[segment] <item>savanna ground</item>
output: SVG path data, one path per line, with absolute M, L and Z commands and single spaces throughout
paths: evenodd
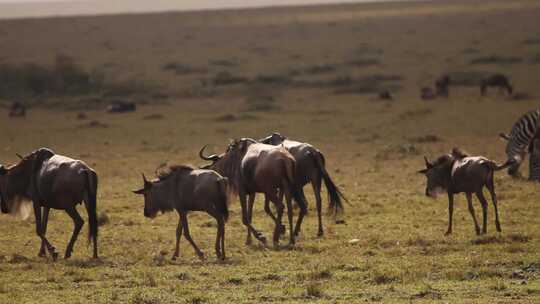
M 537 200 L 539 184 L 508 177 L 503 171 L 495 175 L 503 233 L 495 233 L 491 203 L 487 236 L 476 237 L 463 195 L 456 202 L 453 236 L 444 236 L 447 223 L 447 198 L 433 200 L 424 196 L 424 177 L 415 172 L 423 166 L 422 154 L 434 158 L 455 146 L 504 162 L 504 144 L 496 136 L 501 131 L 507 131 L 521 113 L 538 107 L 540 73 L 540 3 L 532 1 L 445 1 L 239 11 L 0 21 L 0 64 L 15 66 L 28 62 L 47 68 L 60 53 L 69 56 L 80 68 L 105 82 L 119 84 L 114 90 L 100 87 L 82 92 L 13 95 L 32 106 L 26 119 L 8 119 L 5 110 L 0 112 L 1 163 L 15 163 L 15 153 L 26 153 L 45 145 L 57 152 L 86 160 L 100 175 L 98 206 L 101 224 L 98 261 L 92 261 L 83 233 L 70 261 L 37 258 L 39 244 L 32 221 L 2 216 L 0 223 L 0 303 L 119 303 L 376 302 L 531 303 L 540 301 L 540 207 Z M 316 239 L 316 214 L 311 189 L 306 188 L 311 209 L 295 249 L 268 250 L 258 245 L 247 247 L 237 199 L 231 204 L 232 214 L 226 228 L 227 261 L 217 262 L 213 250 L 216 229 L 214 221 L 205 214 L 190 214 L 191 234 L 209 258 L 200 262 L 187 242 L 182 239 L 180 260 L 171 261 L 177 215 L 172 213 L 150 220 L 143 217 L 142 199 L 130 192 L 142 184 L 140 171 L 150 175 L 163 162 L 201 164 L 196 152 L 206 143 L 217 153 L 224 150 L 230 137 L 261 137 L 273 131 L 314 144 L 326 154 L 328 170 L 350 201 L 342 218 L 346 224 L 336 224 L 331 216 L 325 218 L 326 236 Z M 475 84 L 483 74 L 500 71 L 512 77 L 519 99 L 493 93 L 482 99 Z M 449 100 L 421 101 L 418 91 L 444 72 L 463 85 L 452 87 Z M 73 227 L 65 213 L 52 211 L 47 237 L 63 252 Z M 106 103 L 119 99 L 138 102 L 136 113 L 114 115 L 103 112 Z M 253 222 L 268 235 L 273 225 L 264 214 L 259 196 Z M 387 88 L 395 95 L 394 101 L 379 101 L 375 92 Z M 9 89 L 2 100 L 6 106 L 12 98 Z M 88 119 L 77 119 L 78 112 L 84 112 Z

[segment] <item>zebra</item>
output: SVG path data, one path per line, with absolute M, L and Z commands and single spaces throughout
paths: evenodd
M 516 176 L 527 152 L 530 153 L 530 165 L 529 179 L 536 179 L 540 180 L 540 154 L 536 153 L 536 150 L 540 150 L 540 141 L 538 141 L 539 147 L 535 147 L 533 143 L 536 139 L 540 139 L 540 109 L 530 111 L 521 116 L 513 126 L 509 135 L 500 132 L 500 137 L 507 140 L 506 153 L 509 160 L 513 160 L 514 164 L 509 167 L 508 174 L 512 176 Z

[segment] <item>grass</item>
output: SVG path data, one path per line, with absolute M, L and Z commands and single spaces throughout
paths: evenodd
M 486 156 L 500 163 L 505 160 L 504 145 L 496 134 L 509 131 L 517 116 L 538 106 L 540 65 L 477 65 L 469 69 L 470 56 L 496 53 L 524 59 L 530 52 L 521 42 L 537 34 L 537 3 L 532 1 L 486 1 L 471 6 L 467 0 L 406 3 L 376 4 L 244 11 L 0 21 L 4 34 L 0 37 L 2 62 L 15 66 L 29 63 L 47 67 L 61 49 L 71 55 L 84 72 L 103 67 L 113 83 L 159 83 L 160 99 L 142 85 L 123 99 L 137 101 L 137 113 L 111 116 L 99 109 L 104 96 L 47 96 L 32 104 L 25 119 L 7 119 L 6 108 L 0 108 L 0 160 L 3 165 L 17 162 L 16 153 L 24 154 L 45 145 L 60 153 L 82 159 L 99 173 L 98 211 L 100 222 L 98 261 L 91 260 L 91 247 L 87 247 L 85 223 L 70 261 L 36 257 L 40 244 L 33 222 L 0 215 L 0 303 L 247 303 L 270 302 L 307 303 L 409 302 L 476 303 L 534 303 L 540 301 L 540 207 L 537 202 L 538 184 L 508 177 L 503 170 L 494 174 L 503 233 L 496 233 L 491 202 L 488 211 L 488 235 L 477 237 L 463 195 L 456 196 L 453 235 L 445 236 L 448 204 L 444 196 L 436 200 L 425 197 L 425 177 L 415 172 L 424 166 L 424 154 L 431 160 L 458 145 L 472 154 Z M 232 200 L 230 219 L 226 226 L 226 261 L 217 261 L 214 251 L 216 223 L 208 214 L 189 213 L 191 236 L 208 257 L 202 262 L 184 237 L 180 244 L 180 258 L 172 260 L 178 216 L 171 212 L 150 220 L 143 216 L 143 199 L 131 193 L 142 185 L 141 171 L 149 178 L 161 163 L 203 165 L 197 154 L 202 145 L 209 144 L 208 153 L 222 153 L 231 138 L 265 136 L 274 131 L 312 144 L 324 153 L 328 172 L 349 200 L 341 217 L 323 216 L 325 235 L 318 239 L 315 200 L 310 185 L 304 188 L 310 207 L 295 248 L 266 249 L 258 244 L 246 246 L 238 199 Z M 465 85 L 475 83 L 484 75 L 498 72 L 509 74 L 518 92 L 528 92 L 529 98 L 512 103 L 495 95 L 479 98 L 479 90 Z M 461 86 L 453 86 L 446 102 L 428 104 L 418 99 L 419 89 L 445 71 L 462 71 Z M 62 255 L 73 229 L 71 219 L 63 212 L 52 210 L 47 235 Z M 372 102 L 372 97 L 361 94 L 334 94 L 332 90 L 366 85 L 377 89 L 388 84 L 401 87 L 392 93 L 397 103 Z M 360 58 L 376 58 L 384 64 L 359 67 L 333 63 L 333 72 L 289 75 L 283 72 Z M 263 198 L 259 194 L 254 207 L 253 224 L 269 238 L 274 224 L 263 211 Z M 162 69 L 165 62 L 204 68 L 208 72 L 177 75 L 170 69 Z M 214 76 L 227 70 L 226 82 L 241 76 L 239 85 L 213 85 Z M 85 121 L 67 106 L 73 103 L 88 104 Z M 469 47 L 483 52 L 467 56 L 459 52 Z M 103 30 L 84 34 L 92 26 L 101 26 Z M 253 52 L 254 48 L 266 49 L 264 56 Z M 87 224 L 84 206 L 78 207 Z M 39 37 L 21 39 L 39 31 Z M 12 100 L 3 98 L 0 102 L 5 106 Z M 501 12 L 509 22 L 500 23 Z M 475 200 L 476 213 L 480 215 L 479 203 Z M 323 191 L 323 209 L 328 204 Z M 115 47 L 104 47 L 105 40 Z

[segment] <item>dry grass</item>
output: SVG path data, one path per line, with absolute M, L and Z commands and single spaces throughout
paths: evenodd
M 16 153 L 25 153 L 44 145 L 60 153 L 83 159 L 101 175 L 97 207 L 100 213 L 100 261 L 91 261 L 83 230 L 71 261 L 53 261 L 36 257 L 40 245 L 31 220 L 24 222 L 8 216 L 0 216 L 0 303 L 27 302 L 54 303 L 142 303 L 369 302 L 532 303 L 540 301 L 540 233 L 538 184 L 510 178 L 500 171 L 495 175 L 503 233 L 496 234 L 490 205 L 487 236 L 476 237 L 464 197 L 456 198 L 453 236 L 444 236 L 447 222 L 447 201 L 443 198 L 434 200 L 424 197 L 425 178 L 415 172 L 423 166 L 423 154 L 431 159 L 456 147 L 500 161 L 505 159 L 504 146 L 496 134 L 508 131 L 516 118 L 524 112 L 538 107 L 540 64 L 478 64 L 471 70 L 470 60 L 492 54 L 525 59 L 538 52 L 537 44 L 523 42 L 538 36 L 538 2 L 490 0 L 469 5 L 470 1 L 417 2 L 404 11 L 402 3 L 289 9 L 32 20 L 2 21 L 0 61 L 12 65 L 30 63 L 42 66 L 51 63 L 61 49 L 86 71 L 101 70 L 107 82 L 136 84 L 114 92 L 102 92 L 86 98 L 55 95 L 33 100 L 26 119 L 0 120 L 0 160 L 5 164 L 17 161 Z M 178 216 L 169 213 L 152 220 L 143 217 L 142 200 L 130 192 L 141 185 L 140 171 L 150 176 L 161 163 L 203 164 L 196 155 L 202 145 L 210 143 L 209 152 L 222 153 L 231 137 L 261 137 L 273 131 L 312 143 L 325 153 L 328 170 L 350 201 L 342 218 L 324 217 L 325 237 L 318 238 L 313 192 L 306 186 L 310 210 L 298 243 L 294 249 L 268 250 L 256 245 L 247 247 L 238 202 L 234 199 L 226 232 L 227 261 L 219 262 L 214 256 L 215 224 L 206 214 L 190 213 L 191 234 L 209 259 L 200 262 L 190 245 L 182 238 L 180 259 L 171 262 Z M 495 94 L 481 99 L 475 85 L 482 75 L 497 72 L 509 74 L 518 92 L 527 92 L 530 97 L 513 103 Z M 455 71 L 463 86 L 452 86 L 449 100 L 430 104 L 420 100 L 418 90 L 443 73 Z M 47 236 L 63 252 L 72 230 L 72 221 L 63 212 L 52 211 Z M 137 102 L 137 112 L 124 115 L 109 115 L 100 110 L 113 94 Z M 257 197 L 253 224 L 269 236 L 273 225 L 262 209 L 262 197 Z M 389 85 L 396 103 L 372 102 L 379 88 Z M 78 120 L 72 105 L 84 106 L 88 120 Z M 348 88 L 352 94 L 333 94 L 339 88 Z M 363 59 L 374 59 L 381 64 L 368 64 Z M 7 117 L 6 109 L 0 109 L 0 116 Z

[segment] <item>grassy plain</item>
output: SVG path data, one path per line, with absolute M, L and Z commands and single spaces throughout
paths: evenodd
M 100 231 L 100 261 L 92 261 L 82 233 L 71 260 L 55 262 L 37 257 L 39 242 L 34 233 L 34 222 L 3 216 L 0 221 L 0 303 L 209 303 L 304 302 L 337 303 L 368 302 L 533 303 L 540 301 L 540 209 L 537 183 L 513 179 L 500 172 L 496 179 L 503 233 L 494 232 L 492 207 L 489 211 L 488 235 L 476 238 L 463 196 L 457 199 L 454 235 L 444 237 L 447 221 L 447 199 L 432 200 L 424 196 L 424 178 L 415 172 L 423 166 L 422 154 L 434 158 L 455 146 L 503 162 L 505 145 L 496 137 L 499 132 L 508 130 L 521 113 L 538 107 L 540 95 L 540 4 L 535 1 L 493 1 L 456 1 L 328 6 L 282 9 L 0 21 L 0 64 L 34 63 L 49 66 L 60 53 L 69 55 L 87 71 L 94 71 L 110 81 L 134 81 L 145 84 L 150 90 L 112 98 L 95 91 L 91 96 L 50 96 L 24 99 L 33 106 L 25 119 L 8 119 L 5 110 L 0 110 L 1 163 L 16 162 L 15 152 L 26 153 L 45 145 L 57 152 L 86 160 L 100 175 L 98 209 L 105 222 Z M 279 251 L 244 245 L 245 234 L 236 199 L 226 229 L 227 261 L 218 263 L 212 250 L 216 227 L 206 214 L 190 214 L 192 236 L 209 257 L 200 262 L 187 242 L 182 240 L 180 260 L 171 261 L 177 215 L 170 213 L 151 220 L 142 217 L 142 200 L 129 191 L 141 185 L 140 171 L 150 174 L 163 162 L 201 164 L 196 154 L 201 146 L 208 143 L 215 152 L 222 152 L 230 138 L 249 136 L 259 138 L 273 131 L 314 144 L 325 153 L 330 172 L 350 201 L 343 218 L 346 224 L 335 224 L 331 216 L 325 219 L 326 236 L 316 239 L 316 213 L 312 207 L 296 248 Z M 452 86 L 449 100 L 421 101 L 418 91 L 444 72 L 474 82 L 479 75 L 492 72 L 506 72 L 524 98 L 516 100 L 494 93 L 480 99 L 478 87 Z M 73 225 L 64 213 L 52 211 L 48 237 L 63 252 Z M 104 113 L 104 105 L 117 97 L 140 103 L 137 113 L 115 115 Z M 272 225 L 258 200 L 253 222 L 269 234 Z M 391 89 L 395 101 L 378 101 L 376 90 Z M 89 117 L 85 121 L 75 118 L 81 110 Z M 313 208 L 313 196 L 308 188 L 308 200 Z

